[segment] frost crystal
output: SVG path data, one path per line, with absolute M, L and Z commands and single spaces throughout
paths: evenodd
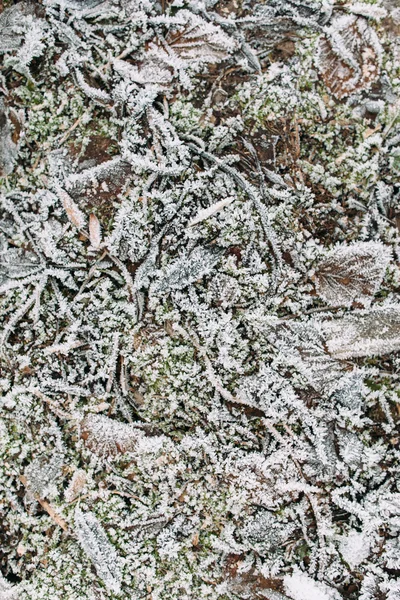
M 98 520 L 93 513 L 88 512 L 84 512 L 78 507 L 75 512 L 75 529 L 78 540 L 84 551 L 93 563 L 98 574 L 105 584 L 107 588 L 117 593 L 120 591 L 121 577 L 119 558 L 114 548 L 108 539 L 106 533 Z
M 300 573 L 296 573 L 292 575 L 284 577 L 285 590 L 293 600 L 340 600 L 340 596 L 337 591 L 329 587 L 322 583 L 314 581 L 304 574 Z
M 119 453 L 123 453 L 133 449 L 141 435 L 139 431 L 133 428 L 131 425 L 119 422 L 102 415 L 90 415 L 84 419 L 81 425 L 81 436 L 84 441 L 86 446 L 93 452 L 101 456 L 107 456 L 112 457 Z
M 330 252 L 324 260 L 317 267 L 315 277 L 318 293 L 325 302 L 332 306 L 350 306 L 354 300 L 366 305 L 370 305 L 371 297 L 379 288 L 390 260 L 390 250 L 381 243 L 371 242 L 365 242 L 348 246 L 342 245 Z
M 399 600 L 400 493 L 399 489 L 400 273 L 400 79 L 399 10 L 392 0 L 91 0 L 1 0 L 0 13 L 0 600 L 199 600 Z
M 368 539 L 364 534 L 357 532 L 351 531 L 348 536 L 344 537 L 341 543 L 340 548 L 341 553 L 345 561 L 349 564 L 352 569 L 354 569 L 364 561 L 368 556 L 370 552 Z
M 368 311 L 362 311 L 323 323 L 322 328 L 329 352 L 336 358 L 343 359 L 354 357 L 381 355 L 400 350 L 400 307 L 396 305 L 388 305 L 387 307 L 372 309 Z

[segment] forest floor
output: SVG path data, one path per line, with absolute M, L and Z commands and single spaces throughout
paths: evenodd
M 201 600 L 400 600 L 400 8 L 395 0 L 61 0 L 24 1 L 0 0 L 0 600 Z

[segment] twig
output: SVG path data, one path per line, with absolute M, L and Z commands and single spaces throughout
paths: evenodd
M 63 136 L 59 142 L 58 144 L 61 145 L 64 143 L 69 136 L 79 125 L 82 121 L 84 115 L 81 115 L 67 131 Z
M 50 504 L 49 502 L 41 498 L 37 495 L 34 495 L 35 498 L 48 514 L 53 521 L 65 531 L 68 532 L 68 526 L 66 522 L 56 511 Z M 25 488 L 29 489 L 29 483 L 27 479 L 24 475 L 20 475 L 19 478 Z

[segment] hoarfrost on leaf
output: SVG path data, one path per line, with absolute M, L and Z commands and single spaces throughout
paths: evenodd
M 118 594 L 121 588 L 121 572 L 120 559 L 114 547 L 109 540 L 102 526 L 94 514 L 90 512 L 83 512 L 78 506 L 75 511 L 75 530 L 78 541 L 86 554 L 93 563 L 99 576 L 103 581 L 107 588 Z
M 113 457 L 120 453 L 124 453 L 134 449 L 141 436 L 141 432 L 134 428 L 132 425 L 117 421 L 103 415 L 89 415 L 81 422 L 81 436 L 84 441 L 86 447 L 95 454 L 106 457 Z
M 356 244 L 348 245 L 344 244 L 332 250 L 318 265 L 314 276 L 318 293 L 325 302 L 332 306 L 350 306 L 354 300 L 367 306 L 371 303 L 371 298 L 379 288 L 391 257 L 391 252 L 389 248 L 378 242 L 362 242 Z
M 400 350 L 400 307 L 396 304 L 389 305 L 358 312 L 328 321 L 323 322 L 321 327 L 329 352 L 334 358 L 343 359 L 366 356 L 379 356 Z

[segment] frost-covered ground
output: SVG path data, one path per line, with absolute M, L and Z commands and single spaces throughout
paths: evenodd
M 306 0 L 46 0 L 31 3 L 2 0 L 0 19 L 0 600 L 146 599 L 151 600 L 400 600 L 400 473 L 399 469 L 400 369 L 400 100 L 400 9 L 396 1 Z

